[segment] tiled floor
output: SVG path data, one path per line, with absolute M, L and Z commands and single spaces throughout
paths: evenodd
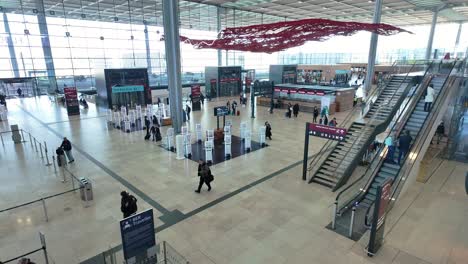
M 460 224 L 467 215 L 466 196 L 462 195 L 457 183 L 467 166 L 448 161 L 447 166 L 456 168 L 450 175 L 432 176 L 427 185 L 415 185 L 402 206 L 406 207 L 402 216 L 395 217 L 394 225 L 389 227 L 386 243 L 377 256 L 371 258 L 365 257 L 363 241 L 356 243 L 324 228 L 330 221 L 331 206 L 336 194 L 319 185 L 305 183 L 301 180 L 304 130 L 304 122 L 311 119 L 310 114 L 300 114 L 299 119 L 286 119 L 282 110 L 270 115 L 267 108 L 257 108 L 257 118 L 251 120 L 248 108 L 241 108 L 241 117 L 230 117 L 233 122 L 233 134 L 239 134 L 240 121 L 246 121 L 255 133 L 266 120 L 273 126 L 273 138 L 269 147 L 214 166 L 212 170 L 216 178 L 212 192 L 193 193 L 198 181 L 196 174 L 197 163 L 189 160 L 176 160 L 174 154 L 164 150 L 155 143 L 143 141 L 143 131 L 129 134 L 106 129 L 104 113 L 92 105 L 78 117 L 68 117 L 64 108 L 51 103 L 45 97 L 9 101 L 9 124 L 18 124 L 41 141 L 46 141 L 51 150 L 60 144 L 61 136 L 67 136 L 75 145 L 74 154 L 77 161 L 67 168 L 78 177 L 88 177 L 93 183 L 95 199 L 89 208 L 84 208 L 78 194 L 68 194 L 46 201 L 50 222 L 45 222 L 42 205 L 38 203 L 0 214 L 0 261 L 39 247 L 37 231 L 46 233 L 50 256 L 55 263 L 78 263 L 91 258 L 103 251 L 119 245 L 120 191 L 126 188 L 137 195 L 140 210 L 154 208 L 158 232 L 157 241 L 167 240 L 192 263 L 436 263 L 467 263 L 467 229 Z M 57 176 L 52 167 L 43 166 L 44 162 L 27 141 L 22 145 L 14 145 L 5 134 L 5 147 L 0 146 L 0 170 L 0 209 L 70 189 L 71 182 L 62 183 L 60 171 Z M 201 112 L 193 112 L 190 127 L 193 131 L 198 120 L 205 129 L 216 126 L 216 119 L 212 115 L 212 106 L 223 105 L 225 101 L 213 101 L 205 105 Z M 310 155 L 314 154 L 324 143 L 325 139 L 313 138 L 310 144 Z M 444 206 L 443 213 L 453 214 L 452 220 L 440 225 L 442 215 L 437 214 L 439 206 Z M 8 130 L 7 124 L 1 121 L 0 130 Z M 339 122 L 345 117 L 346 112 L 336 116 Z M 43 261 L 35 254 L 37 264 Z

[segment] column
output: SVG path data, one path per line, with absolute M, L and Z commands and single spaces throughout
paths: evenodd
M 163 19 L 165 43 L 165 47 L 168 81 L 168 85 L 172 125 L 176 133 L 180 133 L 183 119 L 182 104 L 181 68 L 180 51 L 179 20 L 178 11 L 179 13 L 178 4 L 178 0 L 163 0 Z
M 145 26 L 144 30 L 145 36 L 146 52 L 147 68 L 148 74 L 150 74 L 152 73 L 151 58 L 151 54 L 149 38 L 148 29 L 147 25 L 145 23 Z
M 464 23 L 460 22 L 459 25 L 457 34 L 455 42 L 454 50 L 453 53 L 454 53 L 454 57 L 456 57 L 457 48 L 458 48 L 460 40 L 463 24 Z
M 372 81 L 374 73 L 374 69 L 376 57 L 377 48 L 378 40 L 378 34 L 374 33 L 372 33 L 371 38 L 368 58 L 367 71 L 367 75 L 366 75 L 364 91 L 365 91 L 365 97 L 368 94 L 372 87 Z M 375 24 L 380 23 L 381 18 L 382 0 L 376 0 L 375 3 L 373 22 Z
M 6 13 L 3 13 L 3 19 L 4 23 L 5 31 L 7 34 L 7 42 L 9 50 L 11 64 L 15 79 L 20 77 L 19 71 L 18 64 L 13 43 L 11 35 L 11 33 L 8 20 Z
M 37 15 L 40 33 L 41 35 L 42 47 L 46 66 L 47 74 L 49 81 L 49 88 L 48 92 L 55 93 L 57 86 L 55 70 L 52 53 L 50 43 L 47 24 L 46 20 L 45 11 L 43 0 L 36 0 L 35 4 L 38 11 Z
M 425 59 L 427 60 L 431 59 L 432 50 L 432 46 L 434 37 L 435 29 L 437 23 L 437 19 L 439 10 L 438 9 L 434 11 L 433 16 L 430 32 L 430 33 L 427 46 Z
M 220 16 L 221 12 L 221 9 L 218 5 L 217 8 L 217 25 L 218 37 L 221 30 L 221 20 Z M 219 48 L 217 51 L 217 54 L 218 66 L 222 66 L 222 52 Z

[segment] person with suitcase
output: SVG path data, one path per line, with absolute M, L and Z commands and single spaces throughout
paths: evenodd
M 57 163 L 59 167 L 60 167 L 66 163 L 64 149 L 63 151 L 62 147 L 58 147 L 56 150 L 57 159 Z
M 212 190 L 211 189 L 211 185 L 210 184 L 214 179 L 208 164 L 204 161 L 203 160 L 199 160 L 198 173 L 198 177 L 200 177 L 199 182 L 198 189 L 194 191 L 197 193 L 200 193 L 201 189 L 203 184 L 206 184 L 208 187 L 208 191 Z
M 151 127 L 150 132 L 152 136 L 152 141 L 155 141 L 156 139 L 156 126 L 153 124 Z
M 74 158 L 72 154 L 72 145 L 70 141 L 65 137 L 64 138 L 62 143 L 61 146 L 65 152 L 66 155 L 69 161 L 68 163 L 72 163 L 74 162 Z
M 126 218 L 136 213 L 138 208 L 137 207 L 137 200 L 134 196 L 130 194 L 126 191 L 122 191 L 121 194 L 121 211 L 123 214 L 123 218 Z

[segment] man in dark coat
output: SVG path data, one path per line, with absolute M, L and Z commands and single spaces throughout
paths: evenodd
M 73 163 L 74 162 L 74 158 L 71 151 L 72 151 L 72 145 L 70 141 L 65 137 L 64 138 L 62 142 L 61 146 L 65 152 L 66 155 L 69 161 L 69 163 Z
M 265 126 L 266 128 L 265 133 L 265 137 L 271 140 L 272 140 L 271 135 L 272 137 L 272 133 L 271 131 L 272 129 L 270 124 L 268 123 L 270 122 L 265 122 Z
M 199 160 L 198 173 L 198 177 L 200 177 L 199 181 L 199 185 L 197 190 L 195 190 L 196 193 L 200 193 L 202 186 L 205 183 L 208 187 L 208 191 L 212 190 L 211 189 L 211 185 L 210 184 L 211 180 L 210 177 L 212 177 L 211 172 L 207 163 L 202 160 Z
M 293 107 L 293 113 L 295 118 L 297 118 L 299 111 L 299 104 L 296 103 Z
M 402 157 L 407 155 L 409 151 L 410 146 L 412 139 L 409 129 L 404 132 L 404 135 L 400 136 L 399 141 L 399 148 L 398 163 L 400 166 L 400 162 Z
M 137 212 L 137 199 L 132 195 L 125 191 L 122 191 L 121 194 L 121 211 L 123 214 L 123 218 L 126 218 Z
M 319 114 L 319 111 L 317 107 L 315 106 L 313 110 L 313 123 L 317 123 L 317 118 Z

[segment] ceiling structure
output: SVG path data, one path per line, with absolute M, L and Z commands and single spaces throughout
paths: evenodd
M 211 0 L 185 1 L 179 0 L 180 18 L 182 28 L 189 28 L 213 31 L 217 31 L 216 16 L 219 8 L 222 27 L 229 27 L 250 25 L 311 18 L 321 18 L 341 21 L 372 22 L 374 7 L 374 0 Z M 162 25 L 162 0 L 0 0 L 0 11 L 34 15 L 37 10 L 37 1 L 44 1 L 46 16 L 51 16 L 111 22 L 156 25 Z M 440 9 L 438 23 L 468 21 L 468 0 L 383 0 L 382 17 L 382 22 L 397 26 L 403 26 L 425 24 L 430 24 L 432 20 L 433 10 Z

